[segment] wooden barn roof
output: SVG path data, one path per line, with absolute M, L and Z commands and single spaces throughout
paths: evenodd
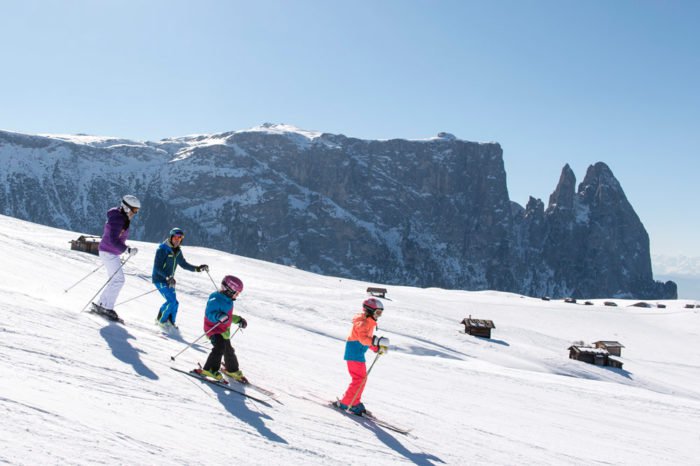
M 624 345 L 617 341 L 597 341 L 593 343 L 596 344 L 600 344 L 606 347 L 611 347 L 609 348 L 615 347 L 624 348 Z
M 585 346 L 580 346 L 574 345 L 572 346 L 567 349 L 572 350 L 581 353 L 606 354 L 609 354 L 607 350 L 600 348 L 589 347 Z
M 474 328 L 490 328 L 488 329 L 496 328 L 492 320 L 483 320 L 479 319 L 465 318 L 461 323 Z

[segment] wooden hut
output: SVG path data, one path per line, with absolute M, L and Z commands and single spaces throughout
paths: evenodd
M 607 350 L 609 354 L 617 356 L 621 356 L 621 349 L 625 347 L 620 342 L 616 341 L 597 341 L 592 344 L 597 348 L 601 348 Z
M 491 329 L 496 328 L 492 320 L 486 320 L 474 319 L 470 317 L 463 319 L 460 323 L 465 326 L 465 333 L 474 336 L 489 338 L 491 338 Z
M 620 369 L 624 368 L 623 367 L 623 362 L 616 359 L 611 356 L 609 356 L 607 360 L 607 364 L 608 366 Z
M 96 255 L 99 255 L 99 246 L 101 237 L 96 236 L 92 236 L 82 235 L 76 240 L 70 240 L 71 250 L 75 250 L 85 252 Z
M 386 296 L 387 290 L 386 288 L 372 287 L 368 287 L 367 289 L 367 293 L 373 296 L 378 297 L 385 298 Z
M 623 364 L 622 362 L 611 357 L 606 349 L 587 346 L 572 345 L 572 346 L 568 348 L 569 352 L 569 358 L 600 366 L 609 366 L 622 369 Z

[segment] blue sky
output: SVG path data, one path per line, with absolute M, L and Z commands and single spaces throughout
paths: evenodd
M 0 5 L 0 128 L 25 133 L 82 133 L 117 136 L 141 140 L 242 129 L 270 122 L 363 138 L 425 138 L 446 130 L 465 140 L 498 142 L 503 146 L 510 198 L 524 206 L 530 194 L 547 202 L 565 163 L 570 163 L 580 183 L 588 166 L 601 160 L 610 166 L 650 235 L 653 254 L 700 256 L 698 201 L 700 182 L 700 1 L 525 1 L 384 1 L 380 0 L 334 1 L 23 1 Z

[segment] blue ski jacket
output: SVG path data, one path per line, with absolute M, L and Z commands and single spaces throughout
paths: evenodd
M 154 284 L 159 283 L 166 283 L 166 278 L 174 275 L 178 265 L 189 271 L 193 272 L 197 269 L 185 260 L 180 247 L 173 248 L 167 239 L 158 247 L 154 261 L 152 276 L 152 281 Z
M 207 302 L 204 319 L 204 330 L 209 337 L 221 333 L 225 339 L 230 339 L 230 325 L 239 323 L 241 319 L 240 316 L 233 314 L 234 306 L 234 300 L 219 291 L 211 294 Z M 228 321 L 224 323 L 220 323 L 220 319 L 224 316 L 228 316 Z

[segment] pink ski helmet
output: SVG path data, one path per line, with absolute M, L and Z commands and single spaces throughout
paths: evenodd
M 238 293 L 242 292 L 244 287 L 243 282 L 237 277 L 232 275 L 228 275 L 223 278 L 221 284 L 225 294 L 231 297 L 235 296 L 237 292 Z
M 374 315 L 376 311 L 382 312 L 384 308 L 382 302 L 375 298 L 367 298 L 363 303 L 363 307 L 364 311 L 370 315 Z

